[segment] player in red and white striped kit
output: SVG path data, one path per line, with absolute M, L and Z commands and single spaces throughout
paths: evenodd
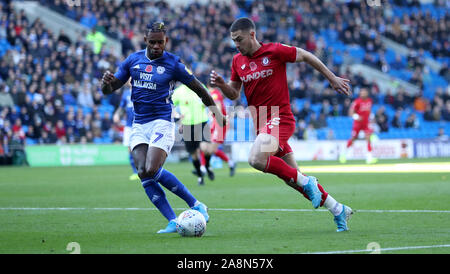
M 212 70 L 210 80 L 212 85 L 219 87 L 224 95 L 233 100 L 239 98 L 241 87 L 244 86 L 244 91 L 253 120 L 257 135 L 251 149 L 248 161 L 251 166 L 258 170 L 278 176 L 287 184 L 301 193 L 312 202 L 314 209 L 324 205 L 334 216 L 338 232 L 348 230 L 347 221 L 353 212 L 351 208 L 338 202 L 322 188 L 315 177 L 306 175 L 300 172 L 288 142 L 295 129 L 295 120 L 291 110 L 286 72 L 286 63 L 305 62 L 320 72 L 330 83 L 333 89 L 342 94 L 350 95 L 349 80 L 338 77 L 331 72 L 318 58 L 303 49 L 278 43 L 260 43 L 256 38 L 255 26 L 252 20 L 248 18 L 239 18 L 230 27 L 231 37 L 240 53 L 234 56 L 232 64 L 230 82 L 226 83 L 223 78 Z

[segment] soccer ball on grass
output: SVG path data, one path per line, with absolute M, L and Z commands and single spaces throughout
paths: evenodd
M 201 237 L 204 233 L 206 229 L 206 221 L 203 215 L 199 211 L 190 209 L 182 212 L 178 217 L 176 223 L 176 227 L 177 231 L 181 236 L 188 237 Z

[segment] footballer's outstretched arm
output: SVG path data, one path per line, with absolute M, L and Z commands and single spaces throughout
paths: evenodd
M 236 100 L 240 95 L 240 91 L 242 86 L 242 82 L 231 81 L 227 84 L 228 83 L 225 83 L 224 79 L 213 70 L 210 75 L 210 81 L 211 85 L 219 88 L 226 97 L 232 100 Z
M 103 75 L 102 80 L 102 84 L 101 88 L 102 92 L 106 95 L 113 93 L 116 90 L 121 88 L 125 83 L 124 83 L 113 75 L 110 71 L 106 71 Z
M 330 83 L 333 89 L 339 93 L 347 95 L 351 95 L 350 87 L 348 83 L 351 82 L 347 79 L 338 77 L 325 66 L 322 61 L 313 54 L 307 51 L 297 47 L 296 62 L 305 62 L 312 66 L 324 76 Z
M 186 86 L 189 88 L 197 94 L 201 99 L 205 106 L 207 106 L 210 111 L 212 112 L 216 119 L 220 126 L 221 125 L 226 125 L 226 122 L 224 117 L 222 113 L 211 96 L 208 91 L 200 81 L 196 78 L 195 78 Z

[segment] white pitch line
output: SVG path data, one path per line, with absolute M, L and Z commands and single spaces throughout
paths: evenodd
M 376 251 L 391 251 L 404 250 L 421 249 L 442 248 L 450 247 L 450 244 L 444 244 L 442 245 L 419 246 L 413 246 L 401 247 L 381 248 L 376 250 Z M 362 249 L 360 250 L 352 250 L 332 251 L 319 252 L 307 253 L 302 253 L 305 254 L 336 254 L 355 253 L 370 252 L 374 252 L 375 250 L 371 249 Z
M 65 211 L 74 210 L 72 211 L 81 210 L 108 211 L 135 211 L 158 210 L 155 208 L 96 208 L 74 207 L 49 207 L 45 208 L 31 207 L 2 207 L 0 210 L 38 210 L 46 210 Z M 238 211 L 242 212 L 244 211 L 253 212 L 257 211 L 276 212 L 312 212 L 316 211 L 323 212 L 329 211 L 325 209 L 264 209 L 258 208 L 254 209 L 248 208 L 209 208 L 209 210 L 214 211 Z M 378 209 L 374 210 L 368 209 L 356 209 L 355 212 L 358 213 L 450 213 L 450 210 L 386 210 Z M 186 208 L 174 208 L 174 210 L 186 210 Z

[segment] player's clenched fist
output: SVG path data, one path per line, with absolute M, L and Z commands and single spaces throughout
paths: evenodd
M 110 85 L 113 80 L 115 79 L 114 75 L 109 71 L 106 71 L 103 75 L 102 80 L 102 84 L 105 85 Z

